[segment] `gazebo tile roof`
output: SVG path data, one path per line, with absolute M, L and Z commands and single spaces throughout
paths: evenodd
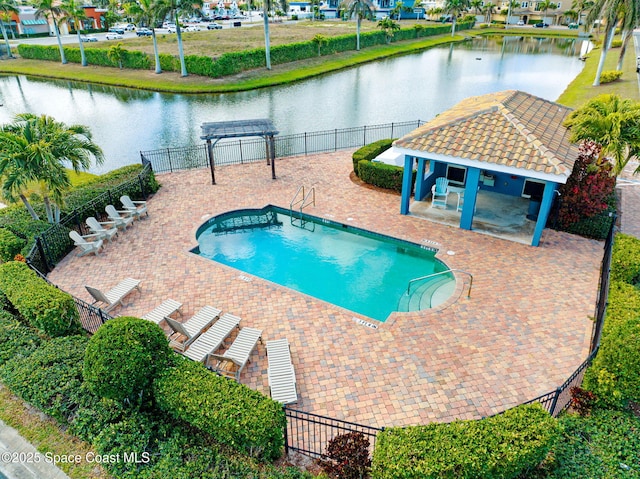
M 394 143 L 397 147 L 424 152 L 479 161 L 568 177 L 578 154 L 578 147 L 569 142 L 567 129 L 561 124 L 572 109 L 520 91 L 509 90 L 466 99 L 436 117 Z

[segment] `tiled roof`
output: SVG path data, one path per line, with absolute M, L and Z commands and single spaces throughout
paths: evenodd
M 578 147 L 569 142 L 569 131 L 561 124 L 572 109 L 520 91 L 509 90 L 501 92 L 467 98 L 409 134 L 397 140 L 394 145 L 401 148 L 482 162 L 568 177 L 578 154 Z

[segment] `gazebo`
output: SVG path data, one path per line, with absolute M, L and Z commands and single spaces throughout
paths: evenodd
M 234 138 L 258 136 L 264 138 L 266 154 L 267 164 L 271 164 L 272 178 L 276 180 L 275 167 L 275 143 L 274 138 L 279 132 L 275 127 L 270 119 L 255 119 L 251 120 L 244 120 L 213 122 L 206 122 L 201 125 L 202 132 L 201 139 L 206 140 L 208 157 L 211 170 L 212 184 L 216 184 L 215 180 L 213 148 L 218 141 L 225 138 Z
M 401 206 L 401 214 L 409 214 L 411 194 L 415 188 L 414 201 L 422 201 L 430 194 L 437 178 L 445 177 L 454 198 L 451 206 L 445 202 L 444 207 L 460 212 L 459 228 L 472 230 L 478 195 L 493 194 L 498 198 L 507 196 L 526 198 L 530 201 L 528 211 L 521 214 L 536 222 L 531 239 L 531 246 L 538 246 L 551 209 L 558 185 L 566 183 L 578 154 L 578 146 L 569 142 L 569 133 L 562 123 L 572 109 L 520 91 L 510 90 L 465 99 L 415 130 L 394 142 L 395 151 L 404 155 L 404 170 Z M 417 169 L 415 186 L 412 174 Z

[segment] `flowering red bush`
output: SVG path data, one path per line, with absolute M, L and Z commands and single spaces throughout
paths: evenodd
M 606 159 L 600 159 L 599 154 L 601 149 L 600 145 L 590 141 L 585 141 L 580 147 L 580 153 L 574 165 L 573 170 L 566 184 L 560 186 L 559 191 L 561 195 L 561 203 L 558 217 L 561 227 L 565 228 L 584 219 L 592 217 L 609 209 L 608 201 L 613 194 L 616 180 L 612 173 L 613 165 Z

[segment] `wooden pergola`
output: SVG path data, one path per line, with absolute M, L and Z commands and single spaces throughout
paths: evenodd
M 213 150 L 216 143 L 222 139 L 258 136 L 264 138 L 265 142 L 267 165 L 271 164 L 272 178 L 276 180 L 275 167 L 275 145 L 274 136 L 280 132 L 275 127 L 270 119 L 255 119 L 251 120 L 224 121 L 218 122 L 206 122 L 201 125 L 202 131 L 201 139 L 206 140 L 207 146 L 208 158 L 211 170 L 212 184 L 216 184 L 215 180 Z

